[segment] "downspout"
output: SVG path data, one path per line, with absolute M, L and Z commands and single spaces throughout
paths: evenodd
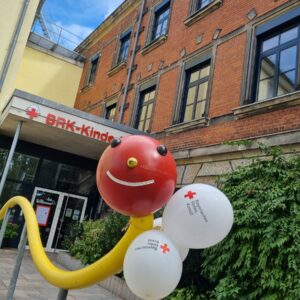
M 0 93 L 1 91 L 8 71 L 14 52 L 19 36 L 22 27 L 26 14 L 29 4 L 30 0 L 25 0 L 23 6 L 19 19 L 16 29 L 10 43 L 9 48 L 7 55 L 5 59 L 4 65 L 1 72 L 0 79 Z
M 146 0 L 143 0 L 141 7 L 136 33 L 135 37 L 134 44 L 130 61 L 128 72 L 126 83 L 123 97 L 121 105 L 119 118 L 118 122 L 119 124 L 122 123 L 123 118 L 124 114 L 124 110 L 126 102 L 127 94 L 128 94 L 128 90 L 131 78 L 132 69 L 136 53 L 136 49 L 138 41 L 141 24 L 143 16 L 144 9 Z

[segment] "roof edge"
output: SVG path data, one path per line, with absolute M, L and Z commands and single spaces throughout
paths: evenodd
M 128 133 L 135 135 L 147 135 L 147 134 L 136 129 L 129 127 L 125 125 L 118 124 L 106 119 L 91 114 L 86 112 L 57 103 L 53 101 L 21 90 L 15 89 L 13 94 L 12 94 L 11 98 L 16 97 L 22 98 L 26 100 L 31 101 L 37 104 L 43 105 L 53 109 L 73 115 L 77 117 L 81 118 L 100 124 Z
M 79 53 L 84 50 L 84 48 L 88 47 L 97 35 L 98 35 L 111 25 L 115 19 L 117 17 L 123 13 L 126 10 L 132 6 L 138 4 L 142 1 L 140 0 L 125 0 L 122 4 L 117 7 L 102 23 L 100 23 L 83 41 L 73 50 Z

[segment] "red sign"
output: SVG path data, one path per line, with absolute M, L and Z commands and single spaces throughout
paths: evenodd
M 39 112 L 37 107 L 33 106 L 29 107 L 26 111 L 27 116 L 28 115 L 31 120 L 33 120 L 35 118 L 39 116 Z
M 94 129 L 94 127 L 83 124 L 80 126 L 76 126 L 76 121 L 71 121 L 71 120 L 60 117 L 58 117 L 54 115 L 49 113 L 46 117 L 46 124 L 52 126 L 66 130 L 72 132 L 76 132 L 82 135 L 87 137 L 96 139 L 105 142 L 110 143 L 114 136 L 110 135 L 108 131 L 106 132 L 101 132 L 97 130 Z
M 86 137 L 95 139 L 103 142 L 110 143 L 114 136 L 107 131 L 107 127 L 103 126 L 103 132 L 100 125 L 100 130 L 95 128 L 91 125 L 84 124 L 77 118 L 73 119 L 69 119 L 66 117 L 57 116 L 56 114 L 50 113 L 46 115 L 42 115 L 40 112 L 39 106 L 35 105 L 31 105 L 26 107 L 26 114 L 30 119 L 45 123 L 50 126 L 56 127 L 70 132 L 79 134 Z

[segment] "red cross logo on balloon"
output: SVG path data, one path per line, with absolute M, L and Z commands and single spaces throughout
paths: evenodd
M 187 194 L 184 195 L 184 199 L 185 198 L 193 199 L 196 194 L 196 192 L 188 191 Z
M 170 252 L 170 249 L 169 249 L 167 244 L 166 243 L 160 246 L 160 248 L 161 248 L 163 253 L 166 254 L 164 253 Z
M 29 117 L 32 120 L 37 117 L 39 116 L 39 111 L 37 107 L 36 106 L 32 106 L 26 109 L 26 113 Z

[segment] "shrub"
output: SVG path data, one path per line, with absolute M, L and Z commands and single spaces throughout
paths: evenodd
M 271 149 L 264 147 L 266 153 L 272 156 L 270 160 L 255 161 L 251 166 L 240 168 L 227 176 L 221 186 L 222 191 L 227 195 L 233 205 L 235 219 L 232 231 L 226 239 L 217 245 L 203 251 L 203 274 L 210 280 L 214 287 L 213 298 L 222 300 L 227 299 L 299 299 L 300 291 L 300 182 L 300 156 L 288 160 L 281 156 L 277 148 Z
M 75 241 L 80 238 L 83 232 L 83 223 L 78 222 L 69 224 L 66 230 L 66 234 L 63 241 L 62 242 L 63 248 L 66 249 L 71 250 L 69 249 L 73 246 L 74 242 Z
M 11 223 L 7 223 L 7 225 L 4 237 L 7 238 L 13 238 L 18 236 L 18 225 L 16 224 Z M 2 221 L 0 221 L 0 229 L 2 225 Z
M 208 299 L 209 295 L 204 293 L 205 294 L 199 294 L 199 293 L 194 286 L 190 286 L 192 287 L 180 288 L 182 289 L 177 289 L 170 295 L 165 299 L 170 300 L 204 300 Z
M 82 222 L 82 231 L 80 236 L 73 240 L 73 243 L 69 243 L 69 249 L 71 255 L 78 259 L 82 261 L 83 264 L 90 264 L 103 256 L 111 250 L 116 244 L 120 240 L 124 233 L 124 229 L 128 222 L 128 217 L 126 217 L 116 213 L 110 213 L 104 218 L 99 220 L 93 221 L 86 221 Z

